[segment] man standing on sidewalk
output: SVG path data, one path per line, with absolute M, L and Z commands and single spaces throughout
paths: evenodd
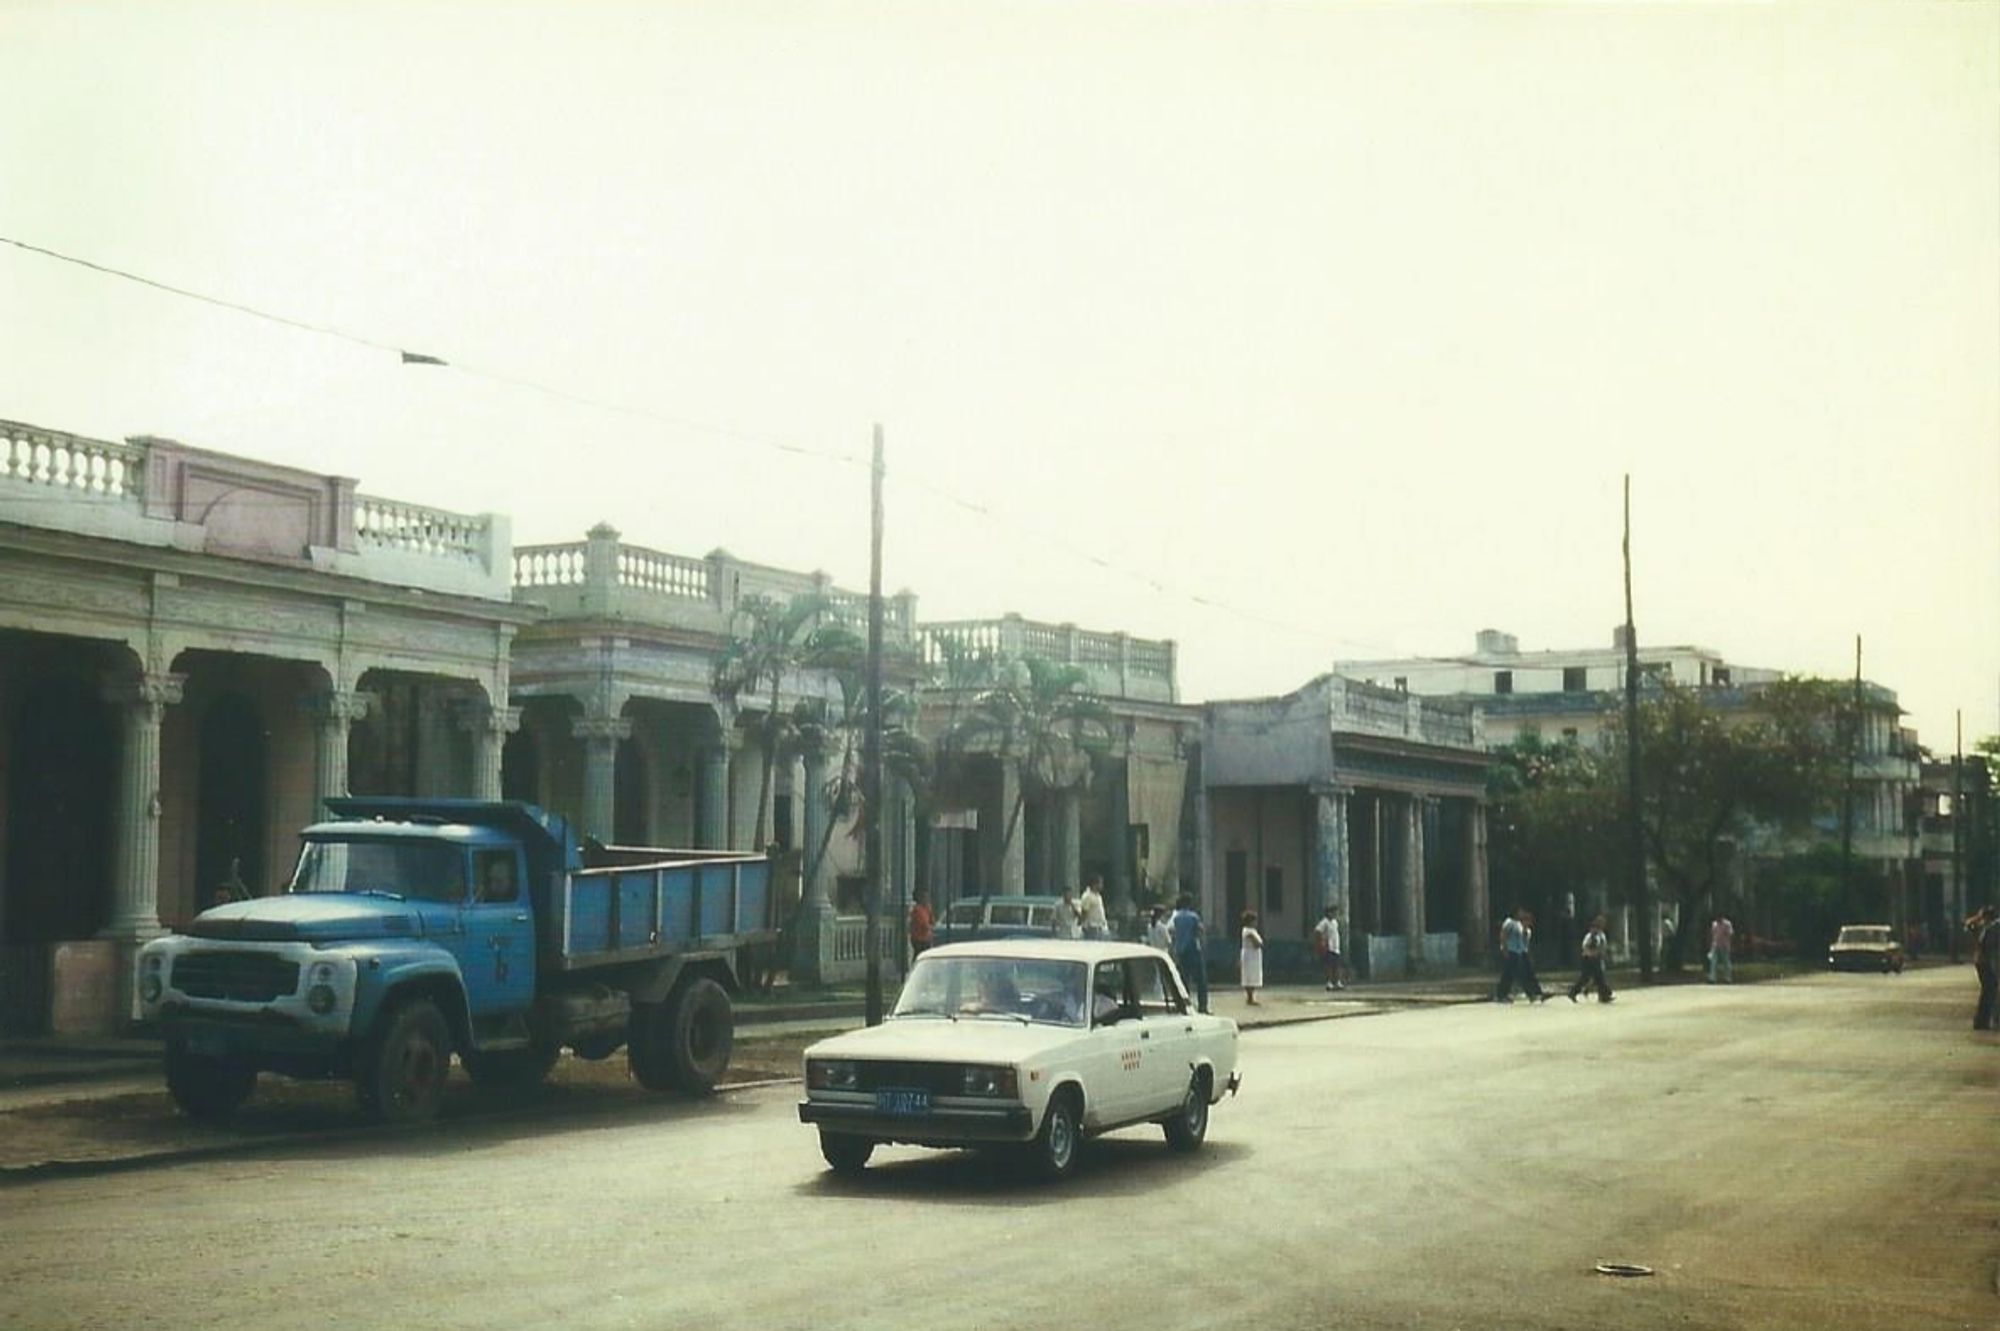
M 1102 894 L 1102 877 L 1094 873 L 1087 881 L 1078 903 L 1083 938 L 1087 940 L 1102 940 L 1109 937 L 1108 922 Z
M 1335 905 L 1329 903 L 1324 909 L 1323 918 L 1314 926 L 1315 946 L 1320 955 L 1324 970 L 1326 991 L 1346 988 L 1342 974 L 1341 933 Z
M 1511 990 L 1517 982 L 1530 1003 L 1547 1000 L 1534 972 L 1530 951 L 1533 915 L 1524 908 L 1518 906 L 1503 922 L 1501 934 L 1501 974 L 1494 996 L 1495 1002 L 1512 1003 Z
M 1723 983 L 1733 983 L 1733 970 L 1731 954 L 1733 942 L 1733 925 L 1726 915 L 1718 914 L 1713 921 L 1710 932 L 1707 979 L 1709 983 L 1717 983 L 1719 973 Z
M 1974 946 L 1974 962 L 1980 990 L 1974 1021 L 1974 1030 L 1989 1030 L 2000 1029 L 1996 1024 L 1996 996 L 2000 994 L 2000 913 L 1990 904 L 1968 919 L 1968 925 L 1977 930 Z
M 1193 986 L 1201 1013 L 1209 1013 L 1209 1000 L 1205 961 L 1203 953 L 1204 929 L 1201 917 L 1194 907 L 1193 896 L 1184 892 L 1178 899 L 1177 908 L 1170 920 L 1173 959 L 1185 982 Z
M 912 962 L 931 946 L 934 938 L 934 920 L 929 906 L 928 889 L 919 886 L 912 892 L 912 902 L 908 916 L 907 931 Z

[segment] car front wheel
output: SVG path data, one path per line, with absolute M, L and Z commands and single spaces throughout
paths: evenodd
M 1028 1149 L 1036 1173 L 1050 1181 L 1060 1181 L 1069 1177 L 1075 1172 L 1081 1140 L 1080 1107 L 1075 1090 L 1066 1089 L 1057 1093 L 1046 1111 L 1042 1126 Z
M 1210 1107 L 1207 1074 L 1198 1072 L 1191 1078 L 1179 1110 L 1162 1123 L 1168 1147 L 1176 1152 L 1189 1153 L 1199 1150 L 1205 1139 Z
M 875 1142 L 871 1139 L 845 1134 L 822 1131 L 820 1135 L 820 1150 L 829 1167 L 838 1175 L 855 1176 L 863 1172 L 874 1150 Z

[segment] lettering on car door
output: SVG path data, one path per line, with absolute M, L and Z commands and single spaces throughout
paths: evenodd
M 1189 1076 L 1194 1044 L 1192 1022 L 1184 1000 L 1172 983 L 1164 957 L 1130 959 L 1125 963 L 1131 973 L 1132 990 L 1143 1034 L 1143 1084 L 1140 1090 L 1144 1103 L 1132 1113 L 1163 1111 L 1179 1103 Z

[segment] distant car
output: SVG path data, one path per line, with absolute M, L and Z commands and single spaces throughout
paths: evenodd
M 937 927 L 936 940 L 941 944 L 1015 937 L 1053 937 L 1055 912 L 1061 898 L 1053 896 L 1029 896 L 1011 895 L 967 898 L 948 905 Z
M 1837 938 L 1829 947 L 1827 960 L 1830 968 L 1836 970 L 1900 973 L 1904 969 L 1905 960 L 1901 945 L 1895 940 L 1892 928 L 1887 925 L 1847 925 L 1840 928 Z
M 801 1122 L 818 1128 L 823 1157 L 840 1174 L 860 1173 L 878 1144 L 903 1143 L 942 1148 L 1005 1148 L 1017 1151 L 1044 1178 L 1061 1179 L 1073 1172 L 1081 1139 L 1131 1125 L 1159 1123 L 1170 1149 L 1190 1153 L 1203 1145 L 1211 1105 L 1238 1088 L 1236 1023 L 1196 1012 L 1170 959 L 1157 951 L 1134 943 L 997 940 L 932 948 L 914 964 L 892 1013 L 883 1024 L 821 1041 L 804 1051 L 806 1097 L 797 1105 Z

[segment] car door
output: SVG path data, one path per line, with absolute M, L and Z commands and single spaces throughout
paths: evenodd
M 1179 1104 L 1189 1077 L 1196 1039 L 1189 1007 L 1174 982 L 1165 956 L 1127 959 L 1133 994 L 1138 1009 L 1142 1051 L 1141 1063 L 1143 1104 L 1134 1113 L 1164 1112 Z
M 1151 1040 L 1131 998 L 1128 971 L 1120 961 L 1102 961 L 1093 967 L 1090 1001 L 1091 1021 L 1086 1091 L 1087 1117 L 1095 1126 L 1120 1122 L 1139 1116 L 1148 1097 L 1143 1087 L 1145 1047 Z

